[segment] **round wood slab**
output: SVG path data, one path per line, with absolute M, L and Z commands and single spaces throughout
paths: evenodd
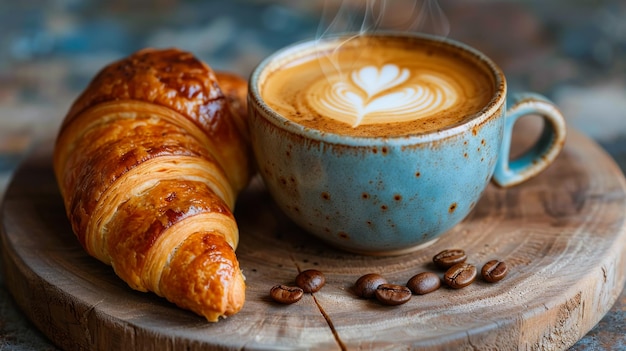
M 66 350 L 199 350 L 212 346 L 217 349 L 454 349 L 566 349 L 589 331 L 611 307 L 623 287 L 626 276 L 626 184 L 619 168 L 595 143 L 572 130 L 564 150 L 552 167 L 531 181 L 510 190 L 489 186 L 479 204 L 466 220 L 430 246 L 408 255 L 392 257 L 368 257 L 338 251 L 302 232 L 280 214 L 257 178 L 239 198 L 236 214 L 242 235 L 237 254 L 247 279 L 247 301 L 241 313 L 213 324 L 152 294 L 133 291 L 114 275 L 112 269 L 85 254 L 72 234 L 51 169 L 51 141 L 45 142 L 25 161 L 7 190 L 0 218 L 2 225 L 2 249 L 7 285 L 25 314 L 56 344 Z M 413 275 L 422 271 L 437 271 L 430 261 L 433 255 L 446 248 L 463 248 L 468 254 L 468 261 L 480 267 L 494 257 L 509 263 L 510 274 L 500 283 L 490 284 L 480 280 L 461 290 L 442 288 L 428 295 L 414 296 L 407 304 L 394 307 L 383 306 L 375 301 L 357 298 L 351 289 L 358 277 L 368 272 L 380 272 L 392 282 L 403 284 Z M 298 303 L 286 306 L 273 303 L 268 292 L 275 283 L 292 284 L 298 271 L 313 268 L 325 272 L 327 285 L 317 293 L 305 295 Z

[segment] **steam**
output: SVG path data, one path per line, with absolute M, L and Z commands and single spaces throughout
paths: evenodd
M 450 26 L 449 22 L 443 11 L 436 0 L 325 0 L 323 9 L 316 35 L 317 43 L 325 39 L 349 34 L 340 45 L 336 46 L 332 53 L 317 51 L 320 62 L 325 61 L 331 65 L 321 65 L 326 76 L 338 75 L 341 80 L 345 79 L 343 70 L 339 67 L 337 54 L 342 45 L 360 36 L 384 31 L 405 32 L 409 33 L 414 32 L 423 33 L 445 37 L 449 34 Z
M 354 33 L 355 36 L 382 31 L 419 32 L 445 37 L 449 34 L 450 26 L 449 22 L 443 11 L 436 0 L 326 0 L 317 32 L 316 39 L 322 39 L 346 33 Z

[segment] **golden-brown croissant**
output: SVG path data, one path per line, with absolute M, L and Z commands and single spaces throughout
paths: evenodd
M 218 77 L 209 67 L 189 53 L 173 49 L 161 50 L 145 49 L 105 67 L 74 102 L 62 124 L 56 141 L 53 161 L 55 173 L 73 231 L 87 252 L 107 264 L 133 289 L 153 292 L 212 321 L 236 313 L 242 308 L 245 297 L 245 283 L 234 251 L 238 243 L 238 229 L 232 213 L 237 194 L 249 182 L 252 161 L 247 140 L 245 101 L 240 101 L 241 91 L 246 89 L 246 82 L 237 76 L 221 73 L 227 96 L 222 90 Z

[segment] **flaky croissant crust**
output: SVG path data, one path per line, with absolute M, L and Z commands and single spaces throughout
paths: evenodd
M 235 76 L 227 75 L 223 78 L 229 94 L 224 96 L 215 73 L 206 65 L 189 53 L 174 49 L 162 50 L 147 49 L 111 64 L 102 70 L 73 104 L 61 126 L 55 147 L 53 164 L 70 223 L 78 239 L 88 253 L 113 267 L 116 273 L 134 289 L 153 292 L 212 321 L 240 310 L 245 300 L 245 284 L 234 251 L 238 242 L 238 231 L 232 212 L 237 194 L 248 182 L 251 172 L 251 162 L 243 111 L 237 106 L 245 81 Z

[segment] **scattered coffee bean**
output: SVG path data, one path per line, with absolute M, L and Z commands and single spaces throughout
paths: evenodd
M 406 285 L 414 294 L 421 295 L 427 294 L 436 290 L 441 286 L 441 281 L 438 275 L 432 272 L 422 272 L 410 278 Z
M 448 250 L 443 250 L 433 257 L 433 262 L 438 268 L 445 269 L 449 268 L 456 264 L 461 263 L 466 261 L 467 257 L 465 252 L 461 249 L 450 249 Z
M 271 297 L 277 302 L 284 304 L 292 304 L 298 301 L 302 298 L 304 291 L 299 287 L 294 287 L 283 285 L 276 285 L 270 289 L 270 293 Z
M 450 287 L 455 289 L 459 289 L 465 287 L 469 285 L 474 281 L 477 274 L 477 270 L 475 266 L 471 264 L 465 263 L 458 263 L 448 269 L 445 273 L 443 277 L 444 282 Z
M 376 288 L 375 295 L 378 301 L 386 305 L 394 306 L 403 304 L 407 302 L 411 299 L 412 293 L 410 289 L 405 286 L 393 284 L 381 284 Z
M 317 270 L 312 269 L 303 271 L 297 275 L 295 282 L 305 293 L 313 293 L 318 291 L 324 286 L 326 281 L 323 273 Z
M 371 273 L 361 276 L 356 282 L 354 288 L 356 294 L 361 297 L 366 298 L 371 298 L 375 297 L 376 290 L 379 285 L 388 283 L 384 277 L 379 274 L 375 273 Z
M 491 260 L 482 267 L 481 274 L 484 280 L 488 282 L 493 283 L 497 282 L 501 280 L 506 276 L 508 272 L 508 268 L 505 262 L 497 260 Z

